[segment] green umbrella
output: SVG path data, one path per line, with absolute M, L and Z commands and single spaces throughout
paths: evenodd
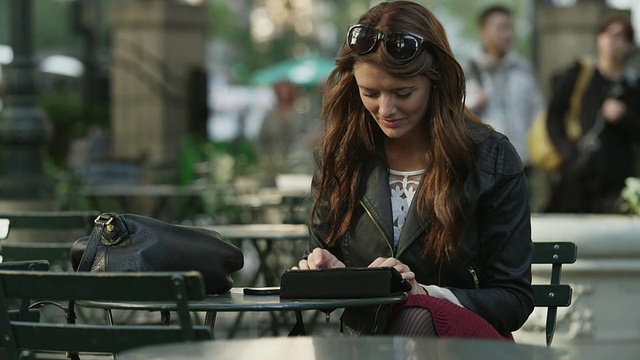
M 330 73 L 336 67 L 333 59 L 315 55 L 288 60 L 276 64 L 258 71 L 251 76 L 251 83 L 257 85 L 272 85 L 280 81 L 289 81 L 294 84 L 301 86 L 313 86 L 318 85 L 324 82 Z

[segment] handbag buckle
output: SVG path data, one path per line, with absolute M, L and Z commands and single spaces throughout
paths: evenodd
M 112 215 L 108 214 L 99 214 L 94 221 L 95 224 L 98 225 L 105 227 L 107 232 L 111 232 L 114 230 L 114 226 L 112 223 L 114 218 Z

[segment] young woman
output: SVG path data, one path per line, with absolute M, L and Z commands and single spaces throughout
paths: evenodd
M 481 124 L 464 106 L 465 81 L 462 69 L 453 56 L 443 27 L 430 11 L 415 2 L 398 1 L 374 6 L 349 28 L 323 96 L 323 115 L 325 131 L 319 151 L 314 183 L 314 204 L 309 223 L 311 238 L 306 257 L 294 268 L 307 269 L 342 267 L 394 267 L 413 286 L 406 302 L 393 308 L 346 309 L 342 317 L 343 332 L 347 334 L 368 334 L 375 333 L 503 338 L 523 324 L 532 310 L 530 217 L 526 184 L 520 159 L 506 137 Z

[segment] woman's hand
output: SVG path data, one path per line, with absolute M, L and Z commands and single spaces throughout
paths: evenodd
M 619 122 L 626 113 L 626 108 L 625 104 L 621 101 L 616 99 L 609 98 L 604 101 L 602 108 L 602 113 L 606 121 L 614 124 Z
M 411 271 L 409 267 L 395 258 L 385 258 L 379 257 L 371 263 L 368 267 L 392 267 L 398 271 L 401 275 L 403 279 L 411 284 L 412 288 L 408 293 L 412 295 L 423 295 L 428 294 L 426 290 L 415 280 L 415 273 Z
M 344 268 L 345 264 L 339 260 L 331 253 L 328 250 L 320 248 L 316 248 L 308 255 L 307 259 L 302 259 L 299 263 L 297 267 L 295 266 L 291 269 L 298 270 L 328 268 Z

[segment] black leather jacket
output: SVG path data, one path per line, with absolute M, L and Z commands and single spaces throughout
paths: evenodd
M 362 185 L 362 197 L 351 230 L 334 246 L 328 246 L 324 241 L 331 225 L 324 220 L 322 211 L 317 212 L 310 226 L 310 242 L 308 251 L 320 247 L 328 249 L 348 266 L 367 267 L 376 257 L 395 257 L 411 268 L 420 284 L 441 286 L 450 289 L 463 306 L 485 318 L 496 330 L 505 335 L 520 328 L 533 309 L 531 278 L 531 266 L 532 250 L 528 192 L 520 160 L 514 148 L 505 136 L 492 131 L 479 146 L 476 173 L 467 177 L 466 184 L 472 209 L 466 230 L 464 243 L 465 249 L 449 263 L 437 264 L 431 259 L 420 259 L 427 222 L 420 222 L 413 201 L 401 234 L 397 249 L 393 251 L 392 212 L 387 168 L 382 164 L 377 165 Z M 384 331 L 389 309 L 384 307 L 373 309 L 346 309 L 342 317 L 343 332 L 353 334 L 365 334 Z

